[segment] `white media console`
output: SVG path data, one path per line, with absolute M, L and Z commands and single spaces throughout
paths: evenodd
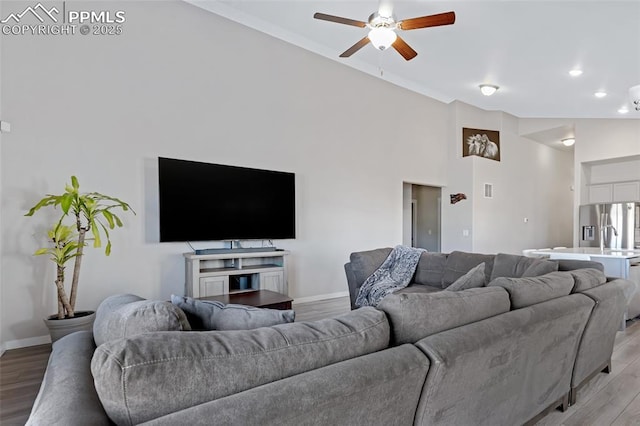
M 239 292 L 259 290 L 269 290 L 286 295 L 288 291 L 286 257 L 291 252 L 282 250 L 274 250 L 272 251 L 248 252 L 228 252 L 216 254 L 201 254 L 185 253 L 186 280 L 185 285 L 185 292 L 187 296 L 197 298 Z

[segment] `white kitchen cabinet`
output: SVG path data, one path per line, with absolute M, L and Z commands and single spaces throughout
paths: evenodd
M 631 202 L 640 201 L 640 181 L 632 181 L 630 182 L 621 182 L 613 184 L 613 202 Z
M 593 204 L 600 203 L 623 202 L 633 202 L 640 201 L 640 181 L 628 181 L 626 182 L 620 182 L 593 184 L 588 186 L 588 203 Z
M 588 189 L 589 204 L 604 203 L 609 203 L 613 201 L 613 185 L 610 183 L 606 184 L 601 184 L 589 185 Z

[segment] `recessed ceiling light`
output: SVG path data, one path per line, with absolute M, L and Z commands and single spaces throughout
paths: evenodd
M 573 138 L 566 138 L 561 141 L 564 145 L 568 147 L 574 145 L 575 141 L 575 139 Z
M 598 98 L 603 98 L 607 96 L 607 93 L 603 91 L 599 91 L 594 93 L 594 96 Z
M 570 76 L 575 77 L 582 75 L 583 71 L 579 69 L 573 69 L 569 71 Z
M 490 96 L 494 94 L 499 88 L 500 87 L 496 85 L 484 84 L 480 84 L 479 87 L 483 95 L 488 96 Z
M 628 107 L 624 106 L 619 109 L 618 108 L 618 113 L 623 114 L 627 114 L 629 111 Z

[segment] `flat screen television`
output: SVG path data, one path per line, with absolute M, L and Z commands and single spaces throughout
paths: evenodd
M 257 169 L 158 157 L 159 179 L 159 222 L 161 242 L 209 241 L 217 240 L 249 240 L 288 239 L 295 238 L 295 173 Z

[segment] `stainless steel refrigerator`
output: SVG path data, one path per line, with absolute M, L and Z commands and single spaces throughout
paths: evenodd
M 640 203 L 625 203 L 593 204 L 580 206 L 579 215 L 579 246 L 584 247 L 602 247 L 601 240 L 603 236 L 604 248 L 627 249 L 640 248 Z

